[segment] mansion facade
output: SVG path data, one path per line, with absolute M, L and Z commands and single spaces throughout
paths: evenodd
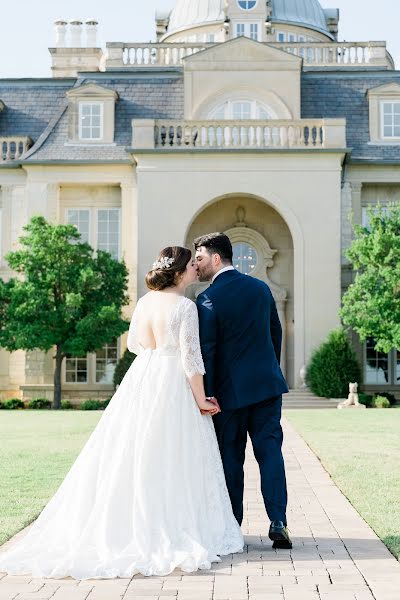
M 51 48 L 52 78 L 0 80 L 0 278 L 13 277 L 4 256 L 17 247 L 24 225 L 35 215 L 42 215 L 52 222 L 74 224 L 88 243 L 126 261 L 129 271 L 130 316 L 138 298 L 146 292 L 144 277 L 162 247 L 175 244 L 192 247 L 193 239 L 204 232 L 225 231 L 233 242 L 235 268 L 268 283 L 275 298 L 283 330 L 282 367 L 291 389 L 301 386 L 300 371 L 331 330 L 339 326 L 340 297 L 355 276 L 344 254 L 352 239 L 351 215 L 354 223 L 366 223 L 368 206 L 400 201 L 400 77 L 384 42 L 338 42 L 339 10 L 324 10 L 316 0 L 177 0 L 172 12 L 156 14 L 156 43 L 107 43 L 105 50 L 97 45 L 95 20 L 56 21 L 56 47 Z M 11 354 L 0 348 L 0 398 L 53 396 L 53 353 L 17 351 Z M 63 397 L 73 399 L 105 397 L 111 394 L 113 369 L 126 344 L 126 336 L 91 355 L 66 359 L 63 369 Z M 364 369 L 365 390 L 400 394 L 400 352 L 376 353 L 372 339 L 363 345 L 354 337 L 354 345 Z M 193 299 L 205 285 L 196 284 L 189 292 Z

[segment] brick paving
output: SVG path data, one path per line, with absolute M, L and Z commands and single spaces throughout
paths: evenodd
M 257 467 L 249 444 L 246 465 L 245 519 L 243 525 L 246 545 L 244 553 L 226 557 L 209 571 L 186 574 L 177 571 L 167 577 L 148 577 L 136 576 L 131 579 L 78 581 L 72 579 L 56 580 L 0 575 L 0 600 L 247 600 L 400 600 L 400 565 L 336 487 L 315 456 L 296 432 L 285 422 L 285 454 L 289 492 L 289 524 L 294 545 L 292 550 L 273 550 L 267 535 L 268 526 L 259 488 Z

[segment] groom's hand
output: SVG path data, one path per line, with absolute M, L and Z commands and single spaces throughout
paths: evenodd
M 215 397 L 207 397 L 206 400 L 215 406 L 215 409 L 211 410 L 202 410 L 200 411 L 202 415 L 210 414 L 212 417 L 222 411 L 217 400 Z

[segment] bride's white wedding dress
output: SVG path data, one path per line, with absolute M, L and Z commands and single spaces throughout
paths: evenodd
M 133 316 L 128 338 L 128 349 L 138 352 L 141 318 L 152 318 L 158 333 L 155 340 L 156 349 L 141 349 L 91 436 L 56 493 L 46 506 L 25 537 L 0 556 L 0 572 L 57 578 L 71 576 L 77 579 L 127 577 L 140 573 L 147 575 L 165 575 L 177 568 L 187 572 L 210 568 L 212 562 L 220 561 L 219 556 L 242 551 L 243 537 L 232 512 L 211 417 L 201 415 L 188 382 L 188 376 L 205 373 L 199 343 L 197 310 L 195 304 L 186 298 L 159 292 L 151 292 L 139 301 Z

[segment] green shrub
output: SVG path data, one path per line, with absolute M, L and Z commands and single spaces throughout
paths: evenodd
M 4 405 L 4 403 L 2 402 L 0 402 L 0 410 L 5 408 Z
M 378 395 L 374 397 L 373 402 L 373 406 L 376 408 L 390 408 L 390 402 L 387 398 L 383 396 Z
M 117 363 L 113 378 L 113 382 L 115 389 L 121 383 L 126 373 L 129 369 L 133 361 L 135 360 L 136 356 L 133 352 L 132 354 L 127 348 L 121 358 Z
M 50 409 L 51 407 L 51 401 L 47 399 L 43 398 L 37 398 L 30 401 L 29 400 L 28 407 L 30 409 Z
M 70 401 L 66 400 L 62 400 L 61 405 L 61 409 L 64 410 L 69 410 L 74 409 L 74 407 L 72 403 Z
M 82 410 L 99 410 L 103 409 L 103 402 L 98 400 L 92 400 L 91 399 L 84 401 L 80 406 L 81 411 Z
M 348 396 L 349 382 L 361 382 L 361 370 L 355 354 L 343 329 L 339 329 L 331 332 L 328 337 L 327 341 L 322 344 L 312 355 L 307 369 L 306 382 L 313 393 L 319 396 L 330 398 L 345 398 Z
M 396 397 L 392 394 L 388 392 L 379 392 L 375 395 L 378 396 L 383 397 L 388 399 L 390 403 L 391 407 L 392 406 L 398 403 L 397 402 Z
M 373 403 L 373 397 L 374 396 L 363 393 L 359 393 L 359 402 L 367 407 L 367 408 L 372 407 Z
M 3 403 L 3 408 L 8 410 L 12 410 L 23 409 L 25 406 L 23 401 L 19 399 L 15 398 L 7 400 Z
M 107 400 L 102 401 L 102 406 L 105 410 L 109 404 L 112 398 L 113 397 L 110 397 L 106 399 Z

